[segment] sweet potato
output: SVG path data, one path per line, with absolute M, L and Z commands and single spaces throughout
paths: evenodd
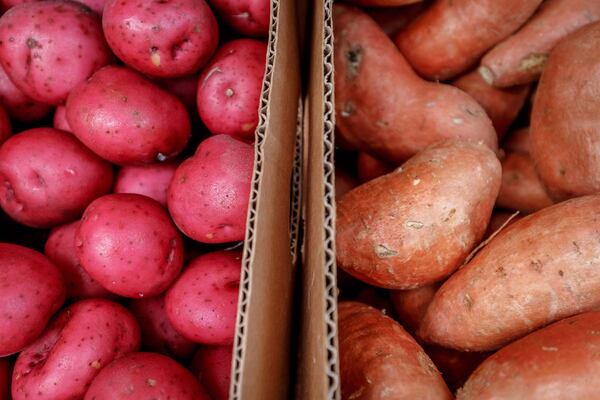
M 343 400 L 410 399 L 437 400 L 453 398 L 435 366 L 427 355 L 411 336 L 397 323 L 374 308 L 357 302 L 341 302 L 338 307 L 338 321 L 341 389 Z
M 600 307 L 600 249 L 598 245 L 598 232 L 600 228 L 600 195 L 592 195 L 566 201 L 534 213 L 512 224 L 503 230 L 466 265 L 447 280 L 438 291 L 428 309 L 420 328 L 419 335 L 429 342 L 461 350 L 480 351 L 495 349 L 553 321 Z
M 532 160 L 528 154 L 520 153 L 508 153 L 502 161 L 502 182 L 496 203 L 497 206 L 506 209 L 520 211 L 524 213 L 529 213 L 534 212 L 551 205 L 553 202 L 546 192 L 535 170 Z
M 50 113 L 51 106 L 34 100 L 26 95 L 18 88 L 14 84 L 10 79 L 2 67 L 0 65 L 0 102 L 11 117 L 19 121 L 28 123 L 38 121 Z
M 494 399 L 526 399 L 531 400 L 564 399 L 591 399 L 597 397 L 600 389 L 597 373 L 600 363 L 597 350 L 600 346 L 600 311 L 584 313 L 562 320 L 537 331 L 503 348 L 483 362 L 457 394 L 457 400 Z
M 600 192 L 600 156 L 596 144 L 600 139 L 600 98 L 597 94 L 600 90 L 600 71 L 597 67 L 600 63 L 600 21 L 582 28 L 559 42 L 551 52 L 539 84 L 531 116 L 530 135 L 530 151 L 540 178 L 551 196 L 556 199 L 562 199 Z
M 390 7 L 379 7 L 367 9 L 367 12 L 377 23 L 388 36 L 393 37 L 415 19 L 423 10 L 427 8 L 428 3 L 418 0 L 412 2 L 413 3 L 402 6 Z
M 543 69 L 551 49 L 564 37 L 584 26 L 600 19 L 600 3 L 596 0 L 545 0 L 537 12 L 520 30 L 497 45 L 482 58 L 479 72 L 488 84 L 498 87 L 507 87 L 529 83 L 538 79 Z
M 525 127 L 510 133 L 502 145 L 502 148 L 507 152 L 511 152 L 530 153 L 529 138 L 529 128 Z
M 192 370 L 200 382 L 206 389 L 213 400 L 229 400 L 229 390 L 231 379 L 231 368 L 233 353 L 231 346 L 202 346 L 196 353 L 192 361 Z
M 355 277 L 373 285 L 393 289 L 408 289 L 436 282 L 452 273 L 479 242 L 484 234 L 500 186 L 501 174 L 500 164 L 494 153 L 483 144 L 457 140 L 448 140 L 429 147 L 411 159 L 395 171 L 362 185 L 348 193 L 337 201 L 337 234 L 336 241 L 338 266 Z
M 406 290 L 394 290 L 390 291 L 390 298 L 399 321 L 406 330 L 413 332 L 417 331 L 423 317 L 440 284 L 431 284 L 414 289 Z
M 387 36 L 368 15 L 351 6 L 338 4 L 334 6 L 335 60 L 335 90 L 337 126 L 345 141 L 355 148 L 398 165 L 427 146 L 445 138 L 463 138 L 482 141 L 495 150 L 497 146 L 497 138 L 491 122 L 480 105 L 464 92 L 454 87 L 425 81 L 418 77 Z
M 477 71 L 472 71 L 454 81 L 452 84 L 470 95 L 483 107 L 493 124 L 499 140 L 503 137 L 509 127 L 513 122 L 523 107 L 529 93 L 529 85 L 518 86 L 504 89 L 496 88 L 487 84 Z
M 484 240 L 487 239 L 504 225 L 508 222 L 508 223 L 505 227 L 523 218 L 523 216 L 509 211 L 501 210 L 496 209 L 492 214 L 491 218 L 484 236 Z
M 360 183 L 364 183 L 391 172 L 394 170 L 394 165 L 389 163 L 385 161 L 380 160 L 364 152 L 360 152 L 357 160 L 358 178 Z
M 522 26 L 537 9 L 543 0 L 510 0 L 506 1 L 490 0 L 436 0 L 432 6 L 426 10 L 404 30 L 397 35 L 395 41 L 402 53 L 418 73 L 425 78 L 436 80 L 444 80 L 453 77 L 471 68 L 486 51 Z

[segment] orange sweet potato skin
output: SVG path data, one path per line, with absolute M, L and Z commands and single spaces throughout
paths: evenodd
M 390 291 L 390 300 L 398 317 L 398 319 L 404 328 L 412 332 L 417 331 L 423 317 L 439 286 L 438 284 L 432 284 L 409 290 L 396 290 Z
M 566 399 L 596 399 L 600 390 L 600 382 L 597 371 L 600 367 L 600 358 L 598 352 L 600 345 L 600 312 L 588 312 L 565 319 L 537 331 L 505 347 L 490 357 L 480 365 L 457 395 L 457 400 L 502 399 L 553 400 Z
M 512 153 L 508 153 L 502 161 L 502 182 L 496 204 L 499 207 L 529 213 L 537 211 L 553 204 L 552 200 L 547 193 L 538 176 L 530 156 L 525 153 L 516 152 Z
M 534 213 L 512 224 L 504 229 L 465 266 L 449 278 L 437 292 L 427 311 L 418 333 L 425 341 L 461 350 L 476 351 L 492 350 L 556 320 L 596 308 L 600 305 L 600 201 L 600 195 L 592 195 L 569 200 Z
M 597 144 L 600 140 L 600 68 L 600 21 L 582 28 L 559 42 L 552 51 L 540 80 L 532 110 L 530 130 L 530 151 L 540 177 L 552 198 L 561 199 L 600 192 L 600 155 Z
M 449 85 L 427 82 L 418 77 L 388 37 L 368 15 L 353 7 L 337 3 L 334 7 L 334 23 L 335 41 L 334 45 L 336 116 L 337 127 L 343 142 L 383 160 L 399 164 L 429 145 L 443 139 L 457 137 L 484 141 L 492 150 L 497 148 L 497 138 L 491 122 L 480 105 L 473 99 L 462 91 Z
M 371 156 L 368 153 L 362 152 L 358 154 L 357 162 L 358 178 L 359 182 L 364 183 L 391 172 L 394 170 L 394 165 Z
M 487 226 L 500 185 L 501 173 L 500 163 L 493 152 L 483 144 L 458 140 L 447 140 L 429 147 L 417 155 L 393 172 L 362 185 L 349 192 L 337 201 L 336 241 L 338 266 L 356 278 L 376 286 L 392 289 L 409 289 L 439 281 L 454 271 L 481 239 Z
M 546 0 L 540 7 L 538 11 L 520 30 L 497 45 L 482 58 L 480 70 L 483 77 L 491 84 L 497 87 L 507 87 L 529 83 L 537 80 L 543 70 L 550 51 L 559 40 L 583 26 L 596 21 L 600 19 L 600 2 L 596 0 Z
M 436 0 L 432 6 L 423 13 L 404 30 L 397 35 L 395 41 L 406 58 L 420 75 L 429 79 L 445 80 L 464 72 L 475 63 L 484 52 L 519 28 L 535 11 L 543 0 Z
M 474 98 L 483 108 L 490 118 L 496 131 L 498 138 L 502 138 L 523 107 L 529 93 L 529 86 L 525 85 L 502 89 L 496 88 L 487 84 L 480 74 L 476 71 L 471 71 L 451 83 Z
M 338 307 L 338 320 L 341 388 L 343 400 L 367 400 L 392 399 L 401 400 L 408 399 L 437 400 L 452 399 L 452 396 L 437 369 L 423 350 L 416 342 L 399 324 L 372 307 L 356 302 L 341 302 Z

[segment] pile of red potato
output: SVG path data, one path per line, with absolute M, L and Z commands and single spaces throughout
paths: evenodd
M 254 138 L 266 58 L 271 3 L 267 0 L 122 0 L 42 1 L 4 0 L 0 26 L 0 257 L 0 398 L 15 399 L 226 399 L 228 394 L 242 255 L 239 244 L 244 238 L 254 156 Z
M 431 0 L 348 0 L 334 5 L 335 97 L 337 140 L 337 201 L 336 246 L 340 288 L 339 335 L 342 399 L 550 399 L 596 399 L 600 392 L 597 374 L 600 363 L 600 185 L 600 21 L 600 0 Z

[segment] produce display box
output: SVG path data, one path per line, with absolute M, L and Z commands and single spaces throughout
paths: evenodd
M 290 370 L 290 347 L 294 268 L 299 218 L 301 146 L 302 124 L 300 103 L 299 34 L 299 20 L 296 2 L 284 0 L 271 0 L 271 17 L 266 66 L 259 112 L 259 124 L 256 131 L 255 156 L 243 256 L 237 319 L 233 353 L 230 399 L 280 399 L 288 397 Z

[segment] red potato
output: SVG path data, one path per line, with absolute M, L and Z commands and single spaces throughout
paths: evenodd
M 458 400 L 493 399 L 591 399 L 597 397 L 600 390 L 600 383 L 597 377 L 597 372 L 600 362 L 597 350 L 600 345 L 600 312 L 588 312 L 554 323 L 504 347 L 480 365 L 457 395 Z
M 0 243 L 0 316 L 0 358 L 21 350 L 39 336 L 45 328 L 52 314 L 60 308 L 65 299 L 65 289 L 60 272 L 46 257 L 36 251 L 23 247 L 6 243 Z
M 390 291 L 390 298 L 399 321 L 405 329 L 411 332 L 416 332 L 418 329 L 425 313 L 440 284 L 432 284 L 409 290 L 396 290 Z
M 77 0 L 77 3 L 85 4 L 89 7 L 94 11 L 100 15 L 102 15 L 102 13 L 106 0 Z M 41 0 L 1 0 L 0 5 L 2 5 L 2 10 L 6 10 L 18 4 L 25 3 L 30 3 L 35 2 Z
M 596 0 L 546 0 L 540 7 L 537 13 L 517 32 L 498 44 L 482 58 L 479 72 L 488 84 L 500 87 L 507 87 L 529 83 L 538 79 L 542 72 L 550 51 L 561 39 L 584 26 L 600 19 L 600 3 Z
M 486 51 L 522 26 L 537 9 L 543 0 L 510 0 L 506 1 L 488 0 L 436 0 L 433 5 L 423 12 L 405 29 L 398 34 L 395 41 L 401 52 L 417 72 L 425 78 L 435 80 L 446 80 L 466 71 L 475 64 Z
M 4 108 L 0 104 L 0 146 L 10 137 L 12 133 L 12 129 L 9 117 Z
M 196 344 L 180 335 L 168 320 L 165 308 L 164 295 L 150 298 L 133 300 L 128 305 L 130 310 L 139 322 L 142 334 L 142 346 L 147 350 L 160 353 L 175 358 L 187 358 L 191 356 L 196 348 Z
M 178 231 L 163 208 L 154 200 L 138 194 L 110 194 L 93 201 L 85 211 L 76 235 L 77 255 L 83 268 L 99 283 L 108 290 L 121 296 L 133 298 L 152 297 L 165 291 L 178 276 L 183 263 L 183 241 Z
M 61 273 L 66 287 L 66 294 L 68 299 L 100 298 L 109 298 L 114 296 L 92 278 L 82 267 L 77 256 L 77 248 L 75 244 L 75 240 L 76 232 L 79 226 L 79 220 L 75 222 L 57 227 L 52 230 L 49 235 L 44 250 L 45 256 L 57 266 Z
M 147 399 L 166 400 L 170 399 L 185 400 L 210 400 L 210 398 L 191 373 L 175 361 L 163 355 L 152 353 L 131 353 L 113 362 L 101 371 L 92 383 L 84 398 L 86 400 L 116 400 Z
M 338 306 L 338 323 L 341 391 L 343 400 L 410 399 L 437 400 L 453 398 L 437 369 L 428 356 L 412 337 L 397 323 L 374 308 L 357 302 L 341 302 Z
M 200 76 L 197 96 L 198 112 L 203 122 L 213 134 L 225 134 L 233 136 L 241 140 L 254 141 L 254 133 L 258 123 L 258 112 L 266 60 L 266 46 L 264 42 L 252 39 L 237 39 L 222 46 Z
M 529 138 L 529 128 L 525 127 L 517 130 L 511 133 L 503 143 L 502 148 L 507 152 L 511 152 L 530 153 Z
M 22 122 L 35 122 L 45 117 L 51 111 L 51 106 L 34 100 L 27 96 L 19 89 L 15 86 L 1 66 L 0 67 L 0 102 L 11 117 Z
M 443 279 L 456 270 L 481 239 L 487 226 L 500 185 L 501 167 L 494 153 L 483 144 L 457 140 L 448 140 L 429 147 L 409 160 L 394 172 L 366 183 L 351 191 L 337 201 L 336 244 L 338 266 L 358 279 L 373 285 L 390 289 L 409 289 L 430 284 Z
M 205 243 L 224 243 L 244 240 L 249 199 L 254 157 L 254 147 L 225 135 L 211 136 L 201 143 L 194 156 L 183 162 L 176 171 L 168 191 L 168 208 L 173 219 L 179 228 L 190 238 Z
M 419 331 L 420 337 L 429 342 L 460 350 L 483 351 L 495 349 L 534 330 L 562 318 L 598 308 L 600 304 L 600 249 L 597 244 L 598 238 L 600 207 L 600 195 L 592 195 L 566 201 L 534 213 L 508 226 L 478 252 L 472 260 L 448 279 L 438 291 L 428 309 Z
M 356 179 L 343 169 L 338 167 L 335 171 L 335 186 L 336 198 L 340 197 L 357 186 L 359 185 Z
M 230 26 L 244 35 L 251 36 L 267 36 L 269 31 L 270 15 L 270 0 L 208 0 L 222 19 Z
M 177 78 L 165 79 L 158 82 L 162 88 L 176 97 L 183 103 L 190 114 L 196 113 L 197 107 L 197 96 L 199 75 L 194 75 Z
M 360 152 L 358 156 L 357 164 L 358 174 L 358 178 L 360 183 L 364 183 L 374 179 L 392 172 L 394 168 L 393 164 L 378 159 L 369 155 L 369 154 L 364 152 Z
M 169 163 L 153 164 L 141 166 L 126 166 L 121 168 L 116 178 L 114 190 L 115 193 L 134 193 L 147 196 L 159 202 L 163 207 L 167 207 L 167 194 L 169 186 L 177 168 L 178 164 L 174 162 Z
M 600 71 L 597 67 L 600 63 L 600 21 L 586 26 L 562 40 L 552 50 L 538 87 L 531 116 L 530 135 L 530 152 L 533 159 L 539 176 L 551 197 L 557 200 L 600 192 L 600 156 L 596 144 L 600 138 L 600 115 L 597 111 L 600 106 L 600 97 L 596 96 L 600 89 Z
M 336 125 L 343 139 L 353 147 L 393 164 L 398 165 L 432 143 L 448 138 L 459 138 L 482 141 L 495 151 L 497 147 L 497 138 L 491 122 L 480 105 L 466 93 L 452 86 L 424 81 L 416 75 L 410 66 L 387 36 L 368 15 L 353 7 L 338 4 L 334 6 L 335 60 L 335 89 Z
M 75 135 L 87 146 L 103 158 L 119 165 L 152 163 L 157 161 L 162 162 L 178 155 L 185 147 L 190 136 L 190 121 L 186 109 L 179 100 L 135 72 L 122 67 L 110 66 L 98 71 L 86 82 L 75 88 L 69 96 L 67 103 L 67 119 Z
M 416 0 L 409 4 L 403 6 L 391 7 L 369 8 L 367 12 L 377 23 L 388 36 L 393 37 L 400 31 L 406 27 L 413 20 L 426 8 L 428 4 L 420 0 Z
M 66 107 L 61 105 L 56 107 L 53 119 L 53 128 L 61 130 L 68 132 L 72 132 L 67 119 L 66 114 Z
M 65 1 L 48 1 L 26 3 L 13 7 L 0 18 L 0 62 L 13 83 L 26 95 L 38 101 L 55 105 L 63 103 L 72 89 L 93 74 L 95 70 L 111 62 L 112 57 L 103 35 L 100 18 L 87 7 L 75 2 Z
M 204 0 L 147 1 L 143 0 L 107 0 L 103 13 L 102 24 L 107 41 L 115 54 L 129 66 L 147 75 L 158 77 L 175 77 L 193 74 L 205 65 L 217 47 L 219 34 L 217 22 L 210 8 Z
M 192 260 L 179 278 L 168 291 L 165 298 L 165 307 L 168 318 L 177 331 L 190 340 L 199 343 L 213 345 L 232 345 L 234 336 L 237 312 L 238 297 L 242 255 L 240 251 L 216 251 L 198 257 Z
M 535 170 L 533 162 L 528 154 L 516 152 L 507 154 L 502 161 L 502 182 L 496 203 L 497 207 L 529 213 L 537 211 L 553 204 L 552 200 L 548 195 Z
M 29 227 L 46 228 L 76 220 L 92 200 L 110 191 L 113 177 L 112 167 L 93 153 L 70 134 L 51 128 L 35 128 L 13 136 L 0 147 L 0 205 L 4 211 L 16 221 Z
M 205 387 L 212 400 L 229 400 L 229 390 L 231 378 L 231 367 L 233 355 L 231 346 L 202 346 L 196 353 L 192 361 L 192 370 L 197 377 L 202 386 Z
M 39 338 L 21 352 L 15 365 L 12 382 L 12 395 L 14 400 L 38 398 L 43 399 L 82 399 L 94 377 L 110 362 L 138 349 L 140 340 L 139 328 L 133 316 L 121 305 L 104 299 L 89 299 L 73 304 L 58 315 Z
M 525 85 L 503 89 L 496 88 L 486 83 L 477 71 L 472 71 L 455 80 L 452 84 L 470 95 L 483 107 L 493 124 L 500 141 L 523 107 L 530 91 L 529 85 Z

